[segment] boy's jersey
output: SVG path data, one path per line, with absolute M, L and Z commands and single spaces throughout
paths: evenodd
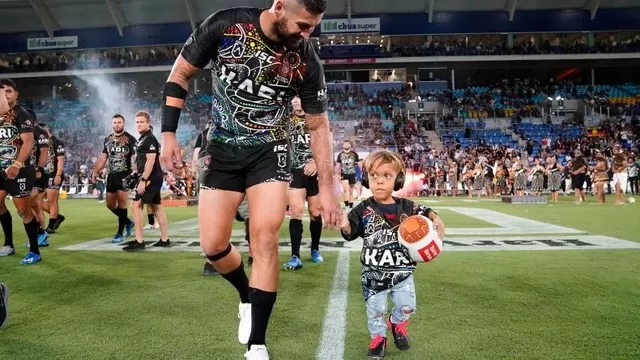
M 414 272 L 416 264 L 410 257 L 409 253 L 398 241 L 398 227 L 403 220 L 412 215 L 421 215 L 426 216 L 434 210 L 406 199 L 395 198 L 396 204 L 387 205 L 375 202 L 372 197 L 358 204 L 349 214 L 348 217 L 352 232 L 347 236 L 343 233 L 343 238 L 350 241 L 363 237 L 363 246 L 360 259 L 363 266 L 361 280 L 365 300 L 379 292 L 389 289 L 408 278 Z

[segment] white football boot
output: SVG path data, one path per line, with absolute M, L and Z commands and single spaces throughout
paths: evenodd
M 269 356 L 265 345 L 252 345 L 250 350 L 246 352 L 244 356 L 246 360 L 269 360 Z
M 240 303 L 239 306 L 238 317 L 240 320 L 238 331 L 238 339 L 241 344 L 247 344 L 251 333 L 251 303 Z

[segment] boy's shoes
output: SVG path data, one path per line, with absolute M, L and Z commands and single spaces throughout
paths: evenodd
M 379 360 L 384 359 L 386 353 L 387 343 L 387 338 L 382 336 L 378 336 L 371 340 L 369 347 L 368 354 L 368 360 Z
M 394 339 L 397 348 L 401 350 L 408 350 L 410 347 L 407 329 L 408 319 L 398 324 L 392 324 L 390 315 L 387 319 L 387 326 L 391 329 Z

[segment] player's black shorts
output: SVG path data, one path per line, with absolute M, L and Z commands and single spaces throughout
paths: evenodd
M 244 193 L 247 188 L 261 183 L 278 181 L 285 182 L 290 182 L 290 164 L 289 147 L 287 141 L 249 146 L 240 146 L 214 142 L 209 143 L 203 155 L 200 177 L 200 190 L 217 189 Z
M 64 174 L 61 174 L 61 182 L 59 185 L 55 185 L 54 182 L 55 178 L 55 174 L 54 173 L 47 175 L 48 179 L 48 184 L 47 188 L 50 189 L 54 190 L 58 190 L 61 188 L 63 179 L 64 179 Z
M 13 197 L 20 198 L 30 196 L 35 184 L 35 169 L 31 167 L 24 167 L 20 169 L 16 178 L 12 179 L 7 178 L 6 173 L 3 169 L 0 175 L 0 188 L 8 193 Z
M 350 186 L 351 185 L 355 185 L 356 183 L 356 174 L 343 174 L 345 173 L 341 174 L 341 180 L 347 180 Z
M 45 174 L 42 174 L 40 178 L 41 179 L 37 179 L 36 178 L 34 187 L 38 192 L 39 193 L 43 193 L 49 186 L 49 175 Z
M 291 180 L 289 185 L 290 189 L 306 189 L 306 196 L 309 197 L 315 196 L 319 194 L 318 180 L 317 176 L 308 176 L 304 174 L 304 170 L 300 169 L 295 169 L 291 171 Z
M 145 192 L 141 195 L 139 194 L 135 196 L 133 200 L 136 201 L 140 200 L 144 204 L 161 205 L 161 189 L 163 182 L 162 177 L 151 177 L 146 183 Z
M 130 173 L 124 172 L 119 172 L 113 173 L 108 174 L 106 182 L 106 193 L 115 193 L 118 191 L 128 191 L 124 188 L 123 181 Z

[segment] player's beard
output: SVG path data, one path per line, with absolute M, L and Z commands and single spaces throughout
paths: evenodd
M 290 49 L 298 49 L 302 43 L 303 37 L 298 34 L 291 34 L 287 33 L 285 19 L 279 19 L 281 20 L 276 20 L 272 27 L 272 31 L 278 38 L 281 43 Z
M 118 130 L 117 131 L 114 127 L 113 129 L 115 134 L 120 135 L 124 132 L 124 128 L 122 128 Z

